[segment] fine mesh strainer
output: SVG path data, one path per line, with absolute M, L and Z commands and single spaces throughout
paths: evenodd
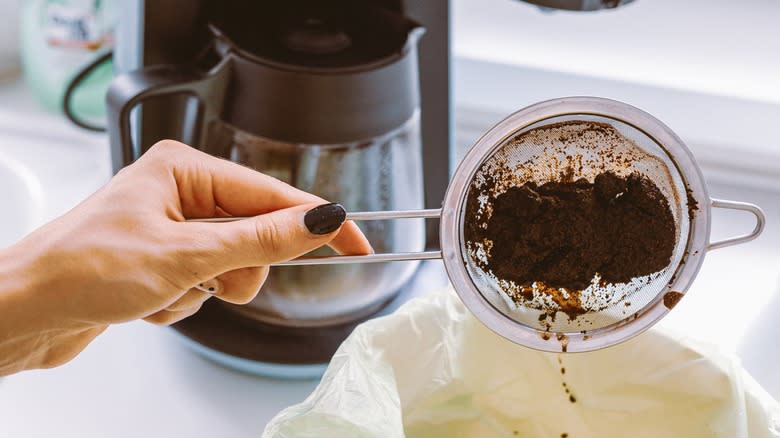
M 651 326 L 670 310 L 687 290 L 699 269 L 706 251 L 752 240 L 760 234 L 765 223 L 761 209 L 753 204 L 710 199 L 701 173 L 687 147 L 669 128 L 649 114 L 621 102 L 594 97 L 572 97 L 541 102 L 514 113 L 488 131 L 469 151 L 454 174 L 441 210 L 349 213 L 347 219 L 362 220 L 431 217 L 441 217 L 440 233 L 441 251 L 358 256 L 306 257 L 282 263 L 286 265 L 348 263 L 442 258 L 453 286 L 464 303 L 479 320 L 500 335 L 522 345 L 546 351 L 589 351 L 614 345 L 635 336 Z M 585 312 L 575 317 L 567 316 L 548 292 L 534 286 L 532 295 L 519 293 L 519 286 L 499 278 L 476 262 L 490 254 L 490 242 L 468 242 L 464 236 L 464 226 L 489 219 L 492 210 L 491 199 L 511 187 L 533 182 L 539 185 L 566 177 L 593 181 L 596 175 L 608 171 L 624 177 L 636 172 L 651 179 L 667 199 L 675 222 L 675 246 L 669 265 L 661 271 L 620 284 L 601 285 L 596 281 L 582 291 L 558 290 L 558 298 L 569 299 L 574 293 Z M 756 217 L 756 228 L 748 234 L 716 242 L 709 242 L 711 207 L 745 210 Z M 475 191 L 480 200 L 478 211 L 467 212 L 466 206 L 470 191 Z M 212 220 L 234 220 L 239 218 L 220 218 Z

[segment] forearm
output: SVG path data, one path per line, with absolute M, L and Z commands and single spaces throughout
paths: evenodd
M 31 252 L 24 241 L 0 252 L 0 376 L 30 369 L 51 367 L 65 362 L 83 348 L 102 328 L 72 324 L 58 317 L 55 311 L 56 301 L 46 297 L 51 291 L 47 285 L 45 269 Z
M 21 255 L 18 244 L 0 252 L 0 375 L 7 375 L 27 368 L 28 364 L 36 361 L 36 345 L 42 342 L 38 338 L 43 335 L 40 330 L 33 330 L 29 317 L 36 313 L 31 313 L 34 299 L 34 280 L 24 257 Z

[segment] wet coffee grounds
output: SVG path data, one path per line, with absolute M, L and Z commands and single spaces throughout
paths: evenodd
M 582 290 L 588 286 L 598 273 L 602 285 L 622 283 L 660 271 L 670 263 L 676 243 L 674 218 L 667 200 L 653 181 L 636 173 L 625 177 L 608 172 L 597 175 L 593 183 L 583 179 L 565 182 L 549 182 L 542 185 L 531 183 L 513 187 L 491 199 L 492 212 L 486 224 L 465 220 L 464 235 L 468 242 L 488 243 L 489 255 L 485 257 L 472 256 L 476 265 L 500 278 L 524 287 L 541 282 L 548 289 Z M 471 189 L 467 201 L 467 212 L 478 210 L 480 190 Z M 581 313 L 573 309 L 569 314 Z

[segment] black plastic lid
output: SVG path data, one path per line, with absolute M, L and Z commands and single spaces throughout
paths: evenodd
M 212 12 L 211 23 L 247 56 L 259 58 L 268 62 L 294 67 L 321 69 L 340 69 L 374 64 L 403 51 L 410 30 L 418 25 L 393 11 L 364 0 L 289 0 L 273 2 L 248 1 L 220 2 Z

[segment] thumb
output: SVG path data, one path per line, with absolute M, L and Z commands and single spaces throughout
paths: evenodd
M 211 224 L 226 226 L 223 241 L 228 249 L 226 256 L 233 268 L 252 266 L 263 266 L 292 259 L 325 245 L 334 238 L 346 219 L 346 210 L 339 204 L 331 203 L 329 204 L 306 204 L 278 210 L 248 219 L 225 224 Z

